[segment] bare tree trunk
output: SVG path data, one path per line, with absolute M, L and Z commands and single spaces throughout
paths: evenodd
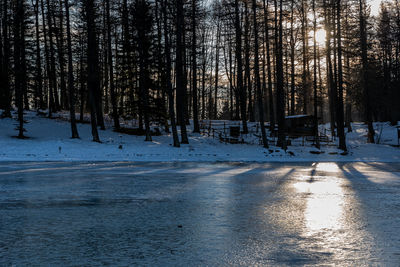
M 166 84 L 168 96 L 169 106 L 168 104 L 169 110 L 169 114 L 171 122 L 171 126 L 173 135 L 173 143 L 174 147 L 180 147 L 179 139 L 177 129 L 175 117 L 174 104 L 174 97 L 172 85 L 171 71 L 172 67 L 169 38 L 168 27 L 167 4 L 167 0 L 162 0 L 162 7 L 164 15 L 164 36 L 166 64 Z
M 64 46 L 64 30 L 63 23 L 64 25 L 62 10 L 63 9 L 62 0 L 60 2 L 60 10 L 58 34 L 56 35 L 57 45 L 57 51 L 59 64 L 60 76 L 60 101 L 61 109 L 67 109 L 68 107 L 68 101 L 66 84 L 65 73 L 65 67 Z M 54 24 L 56 23 L 54 17 Z
M 134 24 L 137 32 L 138 37 L 137 46 L 139 58 L 139 92 L 141 96 L 145 126 L 146 137 L 145 141 L 152 141 L 150 132 L 149 109 L 149 101 L 150 79 L 149 66 L 150 48 L 150 44 L 149 33 L 152 26 L 151 24 L 151 20 L 149 20 L 150 14 L 150 9 L 149 5 L 146 0 L 138 0 L 135 4 L 134 14 L 136 23 Z
M 3 0 L 3 18 L 2 22 L 3 32 L 3 64 L 2 68 L 3 68 L 2 72 L 3 72 L 2 82 L 4 90 L 4 111 L 2 117 L 11 117 L 11 91 L 9 74 L 10 72 L 9 66 L 10 56 L 10 46 L 8 29 L 9 25 L 8 16 L 8 0 Z
M 201 101 L 202 105 L 201 112 L 201 119 L 204 120 L 205 118 L 206 104 L 205 97 L 206 91 L 205 93 L 206 83 L 206 65 L 207 61 L 206 54 L 206 46 L 205 42 L 206 38 L 206 29 L 204 29 L 204 31 L 202 41 L 202 57 L 203 55 L 202 62 L 202 90 Z
M 235 87 L 233 83 L 233 79 L 234 75 L 233 70 L 234 68 L 232 56 L 232 48 L 231 44 L 232 44 L 230 35 L 229 38 L 228 43 L 229 41 L 228 47 L 229 61 L 228 66 L 229 64 L 230 85 L 229 90 L 230 88 L 230 120 L 234 120 L 233 109 L 234 104 L 233 98 L 234 100 L 234 91 L 236 91 Z
M 25 19 L 23 19 L 21 27 L 21 34 L 22 38 L 21 47 L 21 70 L 24 74 L 22 76 L 23 80 L 21 82 L 22 86 L 23 98 L 23 105 L 25 110 L 29 110 L 30 109 L 28 95 L 28 90 L 27 69 L 27 60 L 26 53 L 25 30 L 26 25 L 25 24 Z M 24 8 L 24 17 L 25 15 L 25 6 Z
M 338 63 L 338 94 L 337 113 L 337 117 L 339 144 L 339 149 L 345 151 L 347 150 L 346 145 L 345 135 L 344 128 L 344 118 L 343 95 L 343 72 L 342 68 L 343 66 L 342 61 L 342 57 L 341 24 L 341 0 L 337 0 L 337 31 Z
M 324 15 L 325 22 L 325 26 L 327 34 L 326 37 L 326 49 L 327 75 L 328 93 L 329 101 L 330 121 L 331 135 L 335 137 L 335 124 L 336 120 L 335 117 L 336 93 L 336 85 L 333 74 L 334 75 L 332 67 L 331 50 L 331 33 L 332 29 L 331 24 L 331 13 L 329 8 L 325 0 L 323 1 L 325 16 Z
M 197 14 L 196 9 L 196 2 L 198 1 L 192 0 L 192 34 L 193 38 L 192 43 L 192 91 L 193 99 L 192 97 L 193 103 L 193 117 L 194 127 L 193 132 L 196 133 L 200 133 L 199 123 L 198 118 L 198 99 L 197 78 L 197 31 L 196 18 Z
M 269 111 L 270 127 L 271 134 L 273 134 L 275 129 L 275 118 L 274 103 L 273 99 L 274 99 L 272 88 L 272 67 L 271 63 L 270 42 L 269 28 L 268 19 L 268 10 L 269 4 L 268 0 L 263 0 L 264 14 L 264 18 L 266 42 L 267 70 L 268 82 L 267 80 L 268 86 L 268 101 L 269 99 L 268 107 Z
M 235 55 L 236 53 L 237 67 L 237 89 L 240 93 L 241 111 L 241 116 L 243 127 L 243 133 L 246 134 L 248 133 L 247 121 L 246 110 L 246 106 L 247 98 L 245 89 L 243 86 L 243 71 L 242 66 L 243 68 L 242 59 L 242 33 L 240 25 L 239 2 L 238 0 L 235 0 L 235 21 L 236 43 L 236 50 Z
M 79 65 L 80 65 L 79 71 L 80 89 L 80 116 L 79 121 L 82 122 L 83 122 L 84 118 L 84 109 L 86 100 L 85 95 L 85 82 L 87 79 L 84 74 L 84 67 L 83 60 L 85 51 L 84 50 L 84 46 L 82 38 L 80 38 L 81 47 L 80 48 L 81 52 L 80 53 L 80 61 Z
M 315 144 L 316 148 L 320 149 L 318 122 L 318 94 L 317 89 L 318 91 L 317 80 L 317 42 L 316 38 L 317 26 L 317 20 L 315 6 L 315 0 L 313 0 L 312 4 L 314 21 L 313 36 L 313 43 L 314 47 L 313 48 L 314 64 L 313 68 L 314 72 L 314 79 L 313 84 L 314 88 L 314 124 L 315 140 Z
M 53 111 L 59 111 L 60 109 L 58 93 L 57 85 L 56 72 L 55 53 L 54 49 L 53 36 L 54 33 L 51 16 L 54 15 L 50 6 L 50 0 L 46 0 L 47 6 L 47 18 L 49 30 L 48 30 L 50 57 L 50 68 L 48 72 L 49 80 L 49 93 L 50 97 L 49 112 L 49 117 L 51 117 Z
M 258 32 L 257 13 L 256 4 L 256 0 L 253 0 L 253 17 L 254 33 L 255 37 L 254 44 L 255 53 L 254 74 L 256 79 L 258 107 L 259 113 L 259 120 L 261 128 L 263 145 L 266 149 L 269 147 L 265 128 L 264 121 L 264 110 L 263 99 L 261 89 L 261 84 L 259 66 L 259 53 Z
M 22 58 L 25 54 L 23 51 L 25 46 L 23 44 L 25 41 L 25 34 L 24 17 L 25 15 L 23 1 L 21 0 L 16 0 L 13 25 L 14 29 L 14 61 L 15 81 L 16 105 L 18 109 L 18 118 L 19 124 L 18 128 L 19 132 L 17 138 L 25 138 L 24 133 L 23 103 L 23 93 L 24 88 L 23 84 L 26 79 L 26 74 L 23 70 Z
M 188 68 L 189 63 L 188 62 L 190 61 L 188 55 L 187 57 L 186 40 L 187 36 L 186 38 L 187 31 L 184 23 L 185 19 L 183 19 L 182 36 L 182 46 L 184 49 L 182 50 L 183 60 L 182 58 L 183 64 L 183 85 L 184 83 L 183 89 L 184 87 L 183 96 L 183 109 L 184 111 L 183 116 L 185 125 L 190 125 L 189 115 L 189 111 L 190 95 L 189 96 L 188 93 L 188 84 L 190 88 L 190 82 L 188 82 L 188 77 L 190 77 L 190 74 L 188 75 L 189 66 Z M 184 13 L 182 14 L 185 14 L 185 10 Z M 189 93 L 190 94 L 190 90 Z
M 292 1 L 291 12 L 291 18 L 290 39 L 290 45 L 291 53 L 290 57 L 291 63 L 291 86 L 290 109 L 291 107 L 290 112 L 291 115 L 295 115 L 295 50 L 294 29 L 294 1 Z
M 180 124 L 181 130 L 181 144 L 187 144 L 189 143 L 187 134 L 185 116 L 185 106 L 186 90 L 185 86 L 184 67 L 184 50 L 185 48 L 183 44 L 184 13 L 182 0 L 177 0 L 176 3 L 177 7 L 176 22 L 177 23 L 176 28 L 176 78 L 177 96 L 178 116 L 178 120 Z
M 277 13 L 278 14 L 277 10 L 278 8 L 277 4 L 277 0 L 273 0 L 275 1 L 275 19 L 279 21 L 278 36 L 277 51 L 276 61 L 277 91 L 277 107 L 278 129 L 278 136 L 277 145 L 281 147 L 282 149 L 286 149 L 285 122 L 285 106 L 284 83 L 283 60 L 283 43 L 282 39 L 283 33 L 283 27 L 282 23 L 283 19 L 283 9 L 282 11 L 283 0 L 280 0 L 279 10 L 279 19 Z
M 232 70 L 233 70 L 232 60 L 231 41 L 229 34 L 228 36 L 227 45 L 223 45 L 224 63 L 225 71 L 229 84 L 228 106 L 229 112 L 229 116 L 230 120 L 233 120 L 233 90 L 234 86 L 233 83 L 233 79 L 234 75 Z M 228 50 L 228 56 L 226 51 L 226 50 Z
M 50 57 L 47 39 L 46 22 L 46 16 L 44 10 L 44 2 L 45 1 L 41 0 L 42 25 L 43 33 L 45 56 L 46 74 L 45 78 L 47 79 L 47 98 L 48 116 L 51 117 L 52 115 L 53 108 L 54 104 L 53 105 L 54 102 L 51 89 L 52 87 L 52 82 L 50 79 L 50 68 L 51 70 L 50 63 Z
M 245 9 L 244 13 L 245 17 L 245 26 L 244 39 L 245 68 L 245 86 L 247 93 L 248 111 L 249 117 L 249 121 L 254 122 L 254 112 L 252 100 L 252 83 L 251 79 L 250 60 L 250 35 L 250 25 L 249 18 L 248 5 L 248 1 L 244 1 Z
M 70 103 L 69 107 L 70 111 L 70 116 L 71 128 L 72 138 L 79 138 L 79 136 L 76 123 L 75 110 L 75 89 L 74 82 L 72 54 L 72 47 L 71 34 L 70 25 L 69 4 L 69 0 L 64 0 L 65 5 L 67 34 L 67 38 L 68 58 L 68 81 L 69 97 Z
M 373 126 L 372 119 L 370 99 L 370 91 L 368 83 L 368 75 L 367 71 L 368 67 L 367 44 L 366 22 L 365 21 L 364 9 L 363 0 L 359 0 L 359 5 L 360 11 L 359 9 L 360 31 L 361 42 L 362 74 L 362 82 L 364 94 L 364 106 L 365 112 L 366 122 L 368 126 L 368 143 L 375 143 L 374 137 L 375 133 Z
M 302 79 L 303 101 L 303 113 L 306 114 L 308 113 L 308 105 L 309 83 L 308 62 L 308 26 L 307 5 L 306 0 L 302 0 L 301 6 L 302 18 L 301 24 L 302 34 L 302 39 L 303 43 L 302 47 L 303 51 Z
M 217 119 L 218 117 L 218 96 L 219 76 L 219 52 L 220 32 L 220 21 L 218 21 L 216 35 L 217 33 L 215 48 L 216 53 L 215 56 L 215 71 L 214 96 L 214 100 L 213 119 Z
M 318 45 L 317 49 L 318 67 L 318 73 L 319 85 L 320 97 L 322 94 L 323 83 L 322 79 L 321 64 L 321 62 L 320 47 Z M 319 104 L 320 108 L 320 121 L 323 122 L 324 122 L 324 102 L 322 99 Z
M 43 80 L 42 75 L 41 54 L 40 42 L 39 23 L 39 0 L 36 0 L 35 5 L 34 3 L 35 21 L 36 45 L 36 67 L 35 88 L 35 107 L 37 110 L 42 109 L 44 108 L 43 95 L 43 86 L 42 84 Z
M 112 52 L 111 31 L 110 10 L 110 0 L 106 0 L 106 9 L 107 31 L 107 54 L 108 58 L 109 82 L 111 99 L 112 109 L 112 113 L 114 124 L 114 129 L 117 130 L 120 128 L 119 116 L 118 109 L 117 99 L 115 90 L 114 75 L 113 59 Z
M 97 116 L 99 113 L 97 112 L 96 95 L 99 90 L 100 85 L 99 83 L 100 79 L 99 75 L 98 56 L 98 46 L 96 38 L 96 34 L 94 14 L 94 0 L 86 0 L 86 11 L 87 29 L 88 39 L 87 56 L 88 60 L 87 65 L 88 65 L 87 84 L 89 95 L 89 100 L 91 116 L 91 121 L 93 141 L 96 142 L 100 142 L 100 140 L 97 129 L 97 124 L 98 120 Z

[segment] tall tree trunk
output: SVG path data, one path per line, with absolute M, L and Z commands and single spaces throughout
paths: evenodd
M 75 90 L 74 79 L 73 68 L 72 47 L 71 34 L 70 25 L 69 4 L 69 0 L 64 0 L 66 16 L 67 39 L 68 57 L 68 80 L 69 102 L 70 100 L 69 106 L 70 112 L 71 134 L 73 139 L 75 138 L 79 138 L 79 136 L 76 123 L 75 110 Z
M 52 117 L 52 112 L 61 110 L 60 109 L 59 104 L 57 84 L 56 75 L 56 68 L 53 38 L 54 31 L 53 28 L 51 16 L 52 16 L 52 11 L 50 7 L 50 0 L 46 0 L 47 8 L 47 16 L 48 26 L 49 50 L 50 64 L 48 72 L 49 84 L 49 117 Z
M 98 46 L 96 38 L 96 33 L 94 5 L 94 0 L 86 0 L 86 7 L 87 33 L 88 34 L 87 41 L 87 60 L 88 60 L 87 64 L 88 68 L 87 77 L 87 84 L 89 96 L 89 101 L 91 116 L 91 121 L 93 141 L 96 142 L 101 142 L 98 134 L 97 125 L 98 120 L 97 116 L 100 112 L 97 112 L 96 95 L 100 89 L 100 79 L 98 61 Z
M 41 54 L 40 40 L 39 23 L 39 0 L 36 0 L 35 5 L 34 3 L 35 23 L 36 45 L 36 65 L 35 86 L 35 107 L 37 110 L 42 109 L 44 108 L 43 93 L 43 79 L 42 75 Z
M 130 86 L 133 87 L 132 82 L 133 78 L 131 62 L 132 61 L 130 53 L 131 53 L 130 42 L 129 26 L 128 7 L 127 0 L 122 0 L 122 16 L 121 20 L 122 42 L 122 54 L 123 52 L 122 65 L 123 67 L 129 69 L 125 72 L 122 72 L 123 80 L 121 81 L 120 94 L 119 114 L 122 115 L 124 112 L 125 103 L 126 95 L 131 93 L 127 92 L 127 91 Z M 133 106 L 128 107 L 133 111 Z M 132 96 L 130 100 L 134 101 Z M 141 120 L 138 121 L 141 123 Z
M 323 1 L 324 8 L 324 12 L 325 12 L 324 16 L 326 32 L 327 33 L 326 38 L 326 51 L 327 73 L 327 81 L 328 89 L 329 105 L 330 121 L 331 135 L 336 136 L 335 132 L 335 128 L 336 117 L 335 113 L 336 99 L 336 84 L 334 78 L 334 74 L 332 66 L 331 50 L 331 35 L 332 29 L 331 16 L 331 12 L 325 0 Z
M 320 97 L 322 94 L 323 82 L 322 78 L 321 63 L 321 59 L 320 48 L 318 45 L 317 49 L 318 67 L 318 73 L 319 85 Z M 319 104 L 320 106 L 320 121 L 323 122 L 324 122 L 324 115 L 323 117 L 324 111 L 324 102 L 322 99 Z
M 197 73 L 197 40 L 196 21 L 197 17 L 196 6 L 196 0 L 192 0 L 192 34 L 193 38 L 192 43 L 192 79 L 193 109 L 193 119 L 194 125 L 193 132 L 196 133 L 200 133 L 200 130 L 198 118 L 198 106 Z
M 3 18 L 2 22 L 3 32 L 2 31 L 3 37 L 3 57 L 2 68 L 3 68 L 2 72 L 3 76 L 2 79 L 2 83 L 4 90 L 4 111 L 2 117 L 11 117 L 11 91 L 9 74 L 10 72 L 9 68 L 10 56 L 10 46 L 8 28 L 9 28 L 8 13 L 8 0 L 3 0 Z
M 30 108 L 29 104 L 28 91 L 27 69 L 26 45 L 25 38 L 25 37 L 25 20 L 22 21 L 21 30 L 21 37 L 23 41 L 21 43 L 21 71 L 25 74 L 21 76 L 24 79 L 21 81 L 23 96 L 23 105 L 25 110 L 29 110 Z M 24 17 L 25 15 L 25 11 L 24 12 Z M 22 4 L 24 5 L 24 1 Z M 25 10 L 25 6 L 24 9 Z
M 177 129 L 175 117 L 174 104 L 174 95 L 172 85 L 171 71 L 172 67 L 169 36 L 168 28 L 169 22 L 168 24 L 167 4 L 167 0 L 162 0 L 162 4 L 164 23 L 164 43 L 165 47 L 166 67 L 166 87 L 168 95 L 168 100 L 169 116 L 171 121 L 171 125 L 173 136 L 173 143 L 174 147 L 180 147 L 179 139 Z
M 295 115 L 295 50 L 294 29 L 294 1 L 292 1 L 291 12 L 291 18 L 290 39 L 290 48 L 291 52 L 290 56 L 291 64 L 291 87 L 290 96 L 291 94 L 290 101 L 290 113 L 291 115 Z
M 220 39 L 220 21 L 218 21 L 216 34 L 217 34 L 216 38 L 215 51 L 215 72 L 214 94 L 214 105 L 213 114 L 212 118 L 216 120 L 218 117 L 218 96 L 219 76 L 219 49 L 220 43 L 219 45 Z
M 364 97 L 364 105 L 366 122 L 368 127 L 368 137 L 367 139 L 368 143 L 375 143 L 374 137 L 375 133 L 373 126 L 372 119 L 370 99 L 370 91 L 368 81 L 368 75 L 367 71 L 368 67 L 367 44 L 366 22 L 365 20 L 363 0 L 359 0 L 359 9 L 360 33 L 361 41 L 360 39 L 361 47 L 362 71 L 362 82 Z
M 313 0 L 312 4 L 314 21 L 313 30 L 313 50 L 314 64 L 313 68 L 314 74 L 313 80 L 314 98 L 314 124 L 315 140 L 315 144 L 316 148 L 320 148 L 318 120 L 318 98 L 317 73 L 317 42 L 316 38 L 317 28 L 317 20 L 315 2 L 317 0 Z
M 184 90 L 183 95 L 183 103 L 184 111 L 183 116 L 185 124 L 186 125 L 190 125 L 189 116 L 190 112 L 189 111 L 190 95 L 189 96 L 188 93 L 188 85 L 191 86 L 191 83 L 187 80 L 190 76 L 189 65 L 190 59 L 187 52 L 186 45 L 186 39 L 189 39 L 186 37 L 187 31 L 185 25 L 185 19 L 183 19 L 182 36 L 182 47 L 183 47 L 182 51 L 183 57 L 183 81 L 184 87 L 183 85 Z M 184 13 L 182 14 L 185 14 L 185 10 Z M 189 71 L 189 76 L 188 74 Z
M 302 0 L 302 5 L 301 9 L 302 15 L 301 27 L 302 31 L 302 39 L 303 43 L 302 47 L 303 51 L 302 64 L 303 62 L 302 69 L 302 74 L 303 106 L 303 113 L 306 114 L 308 113 L 309 80 L 308 65 L 308 22 L 307 5 L 306 0 Z
M 176 80 L 177 96 L 178 116 L 178 120 L 180 124 L 181 132 L 181 144 L 187 144 L 189 143 L 187 134 L 185 116 L 185 103 L 186 93 L 184 71 L 184 50 L 185 48 L 183 44 L 184 23 L 184 19 L 183 0 L 177 0 L 176 3 L 177 7 L 176 22 L 177 23 L 176 28 Z
M 345 110 L 345 126 L 347 129 L 347 133 L 352 132 L 352 128 L 351 124 L 352 118 L 352 113 L 351 115 L 352 109 L 351 100 L 349 96 L 349 94 L 350 88 L 348 84 L 346 87 L 346 91 Z M 345 55 L 345 65 L 348 72 L 349 72 L 351 67 L 350 64 L 350 54 L 347 52 Z M 348 28 L 349 26 L 348 18 L 348 14 L 346 14 L 345 17 L 345 28 Z M 346 38 L 349 38 L 349 34 L 347 29 L 347 31 Z M 348 8 L 347 5 L 346 8 Z
M 204 29 L 204 31 L 202 39 L 202 90 L 201 101 L 202 105 L 201 112 L 201 119 L 203 120 L 205 119 L 206 103 L 205 98 L 206 92 L 206 66 L 207 62 L 206 53 L 206 29 Z
M 79 71 L 80 89 L 80 116 L 79 121 L 82 123 L 84 119 L 84 114 L 85 104 L 87 101 L 87 97 L 85 97 L 85 91 L 87 79 L 88 78 L 84 76 L 86 75 L 84 68 L 84 57 L 85 53 L 84 48 L 84 43 L 82 37 L 80 39 L 80 61 L 79 65 L 80 65 Z
M 242 48 L 242 32 L 240 24 L 239 1 L 235 0 L 235 23 L 236 45 L 236 49 L 235 51 L 237 63 L 237 89 L 240 93 L 241 111 L 241 116 L 243 128 L 243 133 L 246 134 L 248 133 L 247 120 L 246 109 L 246 105 L 247 100 L 246 91 L 243 85 L 243 79 Z
M 102 71 L 101 69 L 102 77 L 102 82 L 101 86 L 104 96 L 104 111 L 105 115 L 110 113 L 109 98 L 109 90 L 110 86 L 109 77 L 109 68 L 108 57 L 109 53 L 108 46 L 108 36 L 107 13 L 107 2 L 103 0 L 103 6 L 101 7 L 105 10 L 103 10 L 102 19 L 103 26 L 102 33 L 102 49 L 101 47 L 102 55 Z M 112 113 L 111 111 L 111 115 L 112 117 Z
M 106 0 L 106 9 L 107 31 L 107 53 L 108 61 L 107 59 L 109 74 L 108 72 L 109 78 L 109 82 L 111 99 L 112 109 L 112 115 L 114 123 L 114 129 L 119 131 L 120 127 L 118 108 L 117 99 L 115 90 L 114 75 L 113 59 L 112 50 L 111 29 L 110 10 L 110 0 Z
M 267 70 L 268 82 L 267 80 L 268 88 L 268 101 L 269 99 L 268 107 L 269 111 L 270 129 L 271 134 L 273 134 L 275 130 L 275 114 L 274 103 L 273 99 L 274 99 L 272 88 L 272 66 L 271 62 L 270 41 L 269 29 L 268 16 L 268 12 L 269 4 L 268 0 L 263 0 L 264 12 L 264 18 L 266 42 L 266 46 L 267 66 Z
M 227 102 L 229 114 L 229 119 L 233 121 L 233 86 L 234 88 L 233 81 L 233 76 L 234 78 L 232 61 L 231 44 L 231 40 L 229 36 L 228 36 L 226 41 L 228 45 L 224 45 L 223 48 L 224 62 L 225 72 L 229 83 L 228 98 Z M 228 50 L 228 56 L 226 50 Z
M 286 149 L 285 122 L 285 104 L 284 83 L 283 60 L 283 10 L 282 4 L 283 6 L 283 0 L 280 0 L 279 9 L 279 19 L 277 13 L 277 0 L 273 0 L 275 1 L 275 19 L 279 20 L 278 37 L 276 61 L 277 91 L 277 108 L 278 130 L 278 136 L 277 145 L 281 147 L 282 149 Z
M 337 0 L 337 7 L 336 5 L 337 11 L 337 43 L 338 65 L 338 91 L 337 114 L 337 122 L 339 142 L 339 149 L 345 151 L 347 150 L 346 145 L 345 135 L 344 128 L 344 116 L 343 93 L 343 72 L 342 67 L 343 69 L 342 58 L 342 51 L 341 28 L 341 0 Z
M 52 85 L 52 83 L 50 79 L 50 57 L 48 43 L 47 38 L 46 21 L 46 17 L 44 9 L 44 0 L 40 0 L 41 6 L 42 27 L 43 35 L 44 46 L 45 62 L 45 75 L 44 77 L 46 81 L 45 84 L 47 88 L 46 94 L 47 96 L 47 100 L 46 102 L 48 110 L 49 117 L 53 116 L 52 115 L 53 104 L 54 102 L 52 97 L 50 93 Z
M 230 98 L 230 120 L 234 120 L 233 110 L 234 106 L 234 100 L 233 102 L 234 96 L 234 91 L 236 91 L 236 89 L 234 89 L 233 78 L 235 76 L 233 72 L 234 68 L 233 62 L 232 51 L 232 45 L 231 38 L 229 35 L 228 44 L 228 52 L 229 64 L 228 62 L 229 70 L 230 82 L 229 86 Z M 237 115 L 236 119 L 238 117 Z
M 202 55 L 201 72 L 202 77 L 201 80 L 201 119 L 204 120 L 206 116 L 206 69 L 207 65 L 206 46 L 206 29 L 204 29 L 202 39 L 202 46 L 201 51 Z
M 149 70 L 150 44 L 149 33 L 152 26 L 152 21 L 148 18 L 150 17 L 149 8 L 149 4 L 144 0 L 138 0 L 135 4 L 135 26 L 138 36 L 138 42 L 137 40 L 139 59 L 139 90 L 141 97 L 145 126 L 146 137 L 145 141 L 152 141 L 150 132 L 149 107 L 149 102 L 150 78 Z
M 259 120 L 261 128 L 263 145 L 266 149 L 267 148 L 269 147 L 265 128 L 264 121 L 264 110 L 263 99 L 261 89 L 261 85 L 259 65 L 259 49 L 258 34 L 257 11 L 256 4 L 256 0 L 253 0 L 253 12 L 254 38 L 255 59 L 254 66 L 254 73 L 256 80 L 258 108 L 259 114 Z
M 15 80 L 14 82 L 15 86 L 16 100 L 16 104 L 18 111 L 18 117 L 19 125 L 18 130 L 19 128 L 18 138 L 25 138 L 24 133 L 23 102 L 24 86 L 23 84 L 26 79 L 26 72 L 24 72 L 23 61 L 24 51 L 25 47 L 23 43 L 25 42 L 25 31 L 24 20 L 25 14 L 23 0 L 16 0 L 15 3 L 14 19 L 13 23 L 14 31 L 14 62 Z
M 250 61 L 250 25 L 249 18 L 248 5 L 248 1 L 244 1 L 245 9 L 244 13 L 245 15 L 245 30 L 244 34 L 245 66 L 245 85 L 247 93 L 248 107 L 249 120 L 254 123 L 254 112 L 252 98 L 252 82 L 251 78 Z
M 166 133 L 170 133 L 168 118 L 167 101 L 167 92 L 166 87 L 163 87 L 163 84 L 165 84 L 166 75 L 165 74 L 165 58 L 163 57 L 162 28 L 162 8 L 159 7 L 161 0 L 155 0 L 155 19 L 157 30 L 157 46 L 156 44 L 157 57 L 158 59 L 156 60 L 157 64 L 157 98 L 160 99 L 161 105 L 160 109 L 162 113 L 163 118 L 164 130 Z
M 264 111 L 264 120 L 267 113 L 267 106 L 266 102 L 268 101 L 267 79 L 266 66 L 266 40 L 265 31 L 263 32 L 262 47 L 262 90 L 263 97 Z
M 59 27 L 58 32 L 58 34 L 56 35 L 57 45 L 60 74 L 60 104 L 62 109 L 67 109 L 68 107 L 68 101 L 66 84 L 65 77 L 65 67 L 64 46 L 64 28 L 63 23 L 64 25 L 62 10 L 63 9 L 62 0 L 60 2 Z

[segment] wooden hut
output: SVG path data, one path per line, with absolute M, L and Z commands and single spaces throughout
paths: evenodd
M 285 119 L 285 124 L 287 132 L 287 133 L 290 137 L 311 136 L 315 136 L 314 117 L 315 116 L 309 115 L 295 115 L 291 116 L 287 116 Z

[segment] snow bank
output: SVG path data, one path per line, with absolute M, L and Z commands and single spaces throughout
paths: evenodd
M 292 140 L 292 144 L 286 152 L 276 147 L 271 146 L 270 151 L 259 146 L 259 137 L 250 133 L 245 140 L 249 144 L 231 144 L 221 143 L 218 138 L 207 134 L 189 134 L 190 144 L 175 149 L 172 145 L 172 138 L 169 134 L 153 137 L 153 142 L 145 142 L 143 136 L 131 136 L 113 132 L 110 125 L 103 131 L 99 131 L 100 137 L 103 143 L 95 143 L 91 141 L 90 124 L 78 124 L 78 128 L 81 139 L 70 139 L 70 125 L 66 120 L 37 117 L 33 112 L 28 112 L 25 117 L 28 123 L 25 124 L 26 134 L 30 139 L 20 140 L 13 137 L 17 134 L 16 128 L 17 122 L 13 119 L 0 119 L 0 161 L 139 161 L 163 162 L 178 161 L 200 161 L 207 162 L 224 161 L 247 162 L 282 162 L 289 161 L 293 162 L 310 161 L 320 162 L 327 161 L 347 161 L 382 162 L 400 162 L 400 149 L 393 146 L 397 144 L 397 129 L 386 123 L 375 124 L 376 131 L 380 136 L 380 144 L 366 144 L 366 127 L 361 123 L 353 123 L 353 133 L 347 134 L 347 141 L 349 152 L 346 156 L 340 155 L 341 151 L 337 149 L 335 143 L 325 144 L 321 147 L 322 154 L 311 154 L 310 151 L 317 151 L 311 146 L 311 142 L 305 142 L 301 139 Z

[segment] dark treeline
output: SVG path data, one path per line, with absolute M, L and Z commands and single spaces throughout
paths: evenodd
M 316 122 L 330 122 L 332 134 L 339 136 L 339 148 L 346 150 L 345 131 L 351 131 L 351 120 L 358 119 L 369 125 L 368 142 L 374 142 L 373 121 L 389 121 L 394 124 L 400 119 L 400 0 L 383 1 L 378 17 L 371 16 L 369 7 L 365 0 L 303 0 L 296 1 L 278 0 L 176 0 L 172 1 L 162 0 L 0 0 L 0 107 L 3 117 L 11 117 L 12 111 L 17 110 L 19 125 L 19 137 L 24 138 L 23 110 L 35 110 L 52 118 L 54 113 L 64 110 L 70 111 L 72 138 L 79 138 L 76 123 L 84 120 L 84 114 L 90 114 L 94 141 L 100 142 L 99 129 L 105 129 L 105 118 L 112 118 L 115 131 L 121 130 L 120 120 L 136 119 L 139 128 L 146 136 L 146 142 L 151 140 L 151 123 L 159 123 L 168 132 L 173 131 L 174 146 L 189 142 L 187 126 L 192 121 L 194 132 L 199 132 L 199 121 L 206 119 L 226 119 L 242 121 L 242 132 L 247 133 L 247 121 L 260 121 L 264 146 L 268 147 L 268 135 L 263 122 L 270 121 L 270 133 L 277 134 L 277 146 L 286 148 L 285 115 L 314 114 Z

